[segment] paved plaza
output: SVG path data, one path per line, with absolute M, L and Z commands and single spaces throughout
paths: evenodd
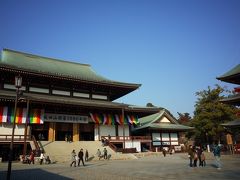
M 109 180 L 107 179 L 116 180 L 144 180 L 153 179 L 151 180 L 160 179 L 195 179 L 193 180 L 204 179 L 240 179 L 240 155 L 222 155 L 223 168 L 219 171 L 214 165 L 214 160 L 212 154 L 207 154 L 207 163 L 206 167 L 202 167 L 190 168 L 188 165 L 188 161 L 187 154 L 182 153 L 178 154 L 168 155 L 164 157 L 160 154 L 142 157 L 134 160 L 104 160 L 87 162 L 85 167 L 82 166 L 78 167 L 70 167 L 68 163 L 58 163 L 47 165 L 46 164 L 42 165 L 37 164 L 33 165 L 30 165 L 18 163 L 13 163 L 12 168 L 12 174 L 11 179 L 22 180 L 36 180 L 56 180 L 80 179 L 87 180 Z M 6 179 L 7 167 L 7 163 L 0 163 L 0 179 Z

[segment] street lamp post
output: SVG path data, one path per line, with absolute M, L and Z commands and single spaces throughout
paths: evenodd
M 210 148 L 209 141 L 208 133 L 206 131 L 207 144 L 207 152 L 210 152 Z
M 23 164 L 24 162 L 26 157 L 27 145 L 26 141 L 27 137 L 27 128 L 28 126 L 27 121 L 29 109 L 29 99 L 27 99 L 27 106 L 26 115 L 26 119 L 24 131 L 24 140 L 23 155 Z
M 16 120 L 17 103 L 18 102 L 19 90 L 21 88 L 22 84 L 22 77 L 19 75 L 15 77 L 15 81 L 16 93 L 15 105 L 14 110 L 14 118 L 12 132 L 10 147 L 9 154 L 8 167 L 7 176 L 7 180 L 10 180 L 11 173 L 11 169 L 13 156 L 13 148 L 14 136 Z

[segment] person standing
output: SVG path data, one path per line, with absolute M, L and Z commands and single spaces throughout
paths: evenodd
M 81 149 L 78 154 L 78 166 L 80 166 L 80 162 L 82 161 L 83 167 L 84 165 L 85 167 L 83 158 L 84 156 L 83 149 Z
M 196 167 L 197 167 L 198 156 L 198 152 L 196 148 L 193 149 L 194 158 L 194 162 L 193 166 Z
M 104 148 L 103 153 L 104 159 L 108 160 L 107 159 L 107 150 L 108 149 Z
M 189 166 L 192 167 L 193 165 L 194 153 L 192 145 L 190 145 L 188 151 L 189 162 Z
M 72 150 L 71 155 L 71 162 L 70 167 L 72 167 L 73 163 L 75 168 L 76 166 L 76 154 L 75 150 Z
M 197 148 L 197 154 L 199 162 L 199 166 L 203 166 L 202 164 L 202 160 L 201 157 L 203 156 L 201 156 L 203 152 L 202 147 L 201 146 Z
M 29 164 L 32 164 L 30 163 L 34 164 L 35 155 L 33 150 L 32 152 L 31 150 L 31 153 L 29 159 Z
M 43 161 L 45 158 L 43 151 L 41 151 L 40 158 L 40 165 L 42 165 Z
M 201 162 L 202 160 L 201 164 L 203 166 L 201 167 L 206 166 L 206 158 L 204 152 L 202 152 L 201 157 Z
M 89 161 L 88 160 L 89 154 L 88 155 L 88 150 L 86 150 L 85 153 L 85 162 Z
M 162 152 L 164 156 L 165 158 L 166 156 L 166 149 L 164 148 L 163 147 Z
M 215 162 L 218 170 L 220 170 L 222 166 L 220 156 L 221 158 L 221 149 L 219 145 L 218 146 L 218 142 L 215 142 L 215 145 L 213 147 L 213 153 L 215 158 Z

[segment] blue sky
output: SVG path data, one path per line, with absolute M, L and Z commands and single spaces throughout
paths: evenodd
M 217 83 L 232 89 L 233 85 L 221 82 L 215 79 L 240 63 L 240 0 L 95 0 L 40 0 L 0 0 L 0 9 L 1 24 L 0 29 L 0 48 L 6 48 L 44 56 L 83 63 L 90 64 L 97 73 L 112 80 L 143 84 L 139 89 L 117 100 L 118 102 L 144 106 L 149 102 L 157 106 L 166 108 L 177 117 L 177 112 L 193 114 L 196 98 L 195 93 L 205 89 L 209 86 L 213 87 Z

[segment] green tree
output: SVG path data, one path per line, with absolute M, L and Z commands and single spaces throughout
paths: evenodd
M 192 125 L 195 129 L 195 133 L 194 134 L 196 143 L 211 143 L 216 140 L 220 140 L 221 135 L 224 131 L 224 129 L 221 125 L 222 123 L 230 121 L 235 119 L 236 109 L 234 106 L 224 104 L 219 101 L 224 98 L 223 94 L 229 93 L 231 92 L 227 90 L 218 85 L 215 85 L 215 88 L 211 89 L 209 86 L 207 90 L 204 90 L 196 93 L 196 96 L 198 96 L 195 106 L 194 116 L 192 121 L 191 122 L 191 127 Z

